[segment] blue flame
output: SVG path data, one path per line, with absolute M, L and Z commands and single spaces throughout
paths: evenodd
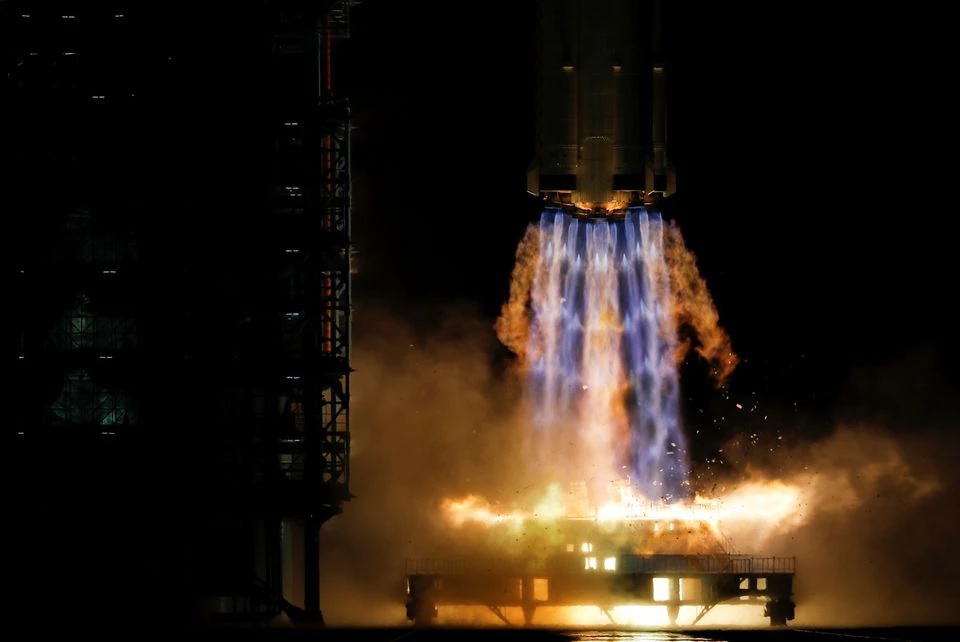
M 677 338 L 664 245 L 664 223 L 658 213 L 632 207 L 622 219 L 579 219 L 552 207 L 542 212 L 539 229 L 539 253 L 531 294 L 531 330 L 528 347 L 532 360 L 530 387 L 535 425 L 544 451 L 556 440 L 574 445 L 577 460 L 573 471 L 597 489 L 628 475 L 637 491 L 649 498 L 677 499 L 686 496 L 688 469 L 685 440 L 679 426 L 678 375 L 675 360 Z

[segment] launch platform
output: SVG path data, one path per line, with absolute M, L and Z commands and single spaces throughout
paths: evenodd
M 484 606 L 509 625 L 502 609 L 519 606 L 526 624 L 532 624 L 538 607 L 598 606 L 615 625 L 614 607 L 659 606 L 675 626 L 682 606 L 696 607 L 695 619 L 678 624 L 695 625 L 718 604 L 760 605 L 772 625 L 783 626 L 794 617 L 793 586 L 796 558 L 734 553 L 733 544 L 720 530 L 716 505 L 676 505 L 639 501 L 626 480 L 611 485 L 622 494 L 621 501 L 589 514 L 582 505 L 567 504 L 567 517 L 511 518 L 503 515 L 485 523 L 475 523 L 485 543 L 471 542 L 469 531 L 461 531 L 462 555 L 456 559 L 430 559 L 408 560 L 405 571 L 407 617 L 419 624 L 430 624 L 443 606 Z
M 771 625 L 782 626 L 794 618 L 793 583 L 796 562 L 794 557 L 764 557 L 728 554 L 696 555 L 655 554 L 651 555 L 594 555 L 592 550 L 579 550 L 542 558 L 514 558 L 447 560 L 409 560 L 406 573 L 407 617 L 419 624 L 429 624 L 437 615 L 440 607 L 448 605 L 485 606 L 509 625 L 502 608 L 521 607 L 526 625 L 533 624 L 537 607 L 568 606 L 598 606 L 614 622 L 611 612 L 614 606 L 634 605 L 662 606 L 675 625 L 680 607 L 691 605 L 700 608 L 693 625 L 718 604 L 729 603 L 762 605 Z

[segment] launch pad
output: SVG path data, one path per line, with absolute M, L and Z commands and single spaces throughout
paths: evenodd
M 542 558 L 449 560 L 416 560 L 409 562 L 406 577 L 407 599 L 407 617 L 419 624 L 428 624 L 437 616 L 439 607 L 450 605 L 486 606 L 507 624 L 511 624 L 501 610 L 506 607 L 521 607 L 526 625 L 533 624 L 537 607 L 566 606 L 597 606 L 615 623 L 611 611 L 615 606 L 632 605 L 659 606 L 665 609 L 672 623 L 676 625 L 680 607 L 690 605 L 700 608 L 693 625 L 718 604 L 727 602 L 762 605 L 771 625 L 783 626 L 795 617 L 792 590 L 795 562 L 794 557 L 761 557 L 727 554 L 705 555 L 672 555 L 668 554 L 597 556 L 577 552 Z
M 407 617 L 419 624 L 430 624 L 443 607 L 484 606 L 509 625 L 504 608 L 519 608 L 528 626 L 542 607 L 599 607 L 614 624 L 614 610 L 623 606 L 656 607 L 677 625 L 681 607 L 696 607 L 695 624 L 720 603 L 760 605 L 772 625 L 783 626 L 794 617 L 793 586 L 796 558 L 735 554 L 722 536 L 717 515 L 703 514 L 705 503 L 691 496 L 685 435 L 680 422 L 679 365 L 688 346 L 680 341 L 679 328 L 685 326 L 701 340 L 696 352 L 708 362 L 719 387 L 738 363 L 700 274 L 678 230 L 662 213 L 676 189 L 676 173 L 667 158 L 667 97 L 662 2 L 556 0 L 539 4 L 537 153 L 528 169 L 527 191 L 543 200 L 542 215 L 519 244 L 509 298 L 496 325 L 501 342 L 517 355 L 527 375 L 534 463 L 563 469 L 561 475 L 578 481 L 561 508 L 543 501 L 533 511 L 496 509 L 475 496 L 444 502 L 454 527 L 472 526 L 458 533 L 458 559 L 409 561 L 405 573 Z M 604 480 L 614 480 L 605 497 Z
M 462 557 L 446 560 L 426 559 L 408 560 L 405 572 L 407 617 L 419 624 L 430 624 L 443 606 L 485 606 L 508 625 L 503 608 L 520 607 L 525 624 L 533 624 L 538 607 L 597 607 L 615 624 L 614 608 L 628 606 L 662 607 L 667 619 L 676 626 L 681 606 L 697 607 L 695 618 L 678 624 L 694 625 L 720 603 L 761 606 L 771 625 L 783 626 L 794 618 L 793 581 L 796 568 L 795 557 L 760 556 L 737 553 L 719 528 L 719 503 L 703 501 L 681 503 L 645 502 L 636 496 L 626 480 L 612 485 L 621 495 L 618 500 L 592 510 L 568 500 L 565 516 L 494 514 L 475 500 L 449 503 L 448 508 L 462 527 L 471 519 L 475 529 L 462 530 Z

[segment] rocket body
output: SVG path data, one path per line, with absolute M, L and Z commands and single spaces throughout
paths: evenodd
M 656 130 L 661 134 L 656 157 L 666 171 L 665 116 L 662 64 L 656 62 L 655 44 L 660 40 L 653 37 L 659 12 L 654 3 L 631 0 L 544 0 L 540 5 L 538 85 L 538 157 L 531 172 L 529 190 L 555 203 L 576 205 L 583 210 L 610 210 L 641 198 L 645 190 L 655 189 L 651 175 L 655 164 L 654 137 Z M 653 105 L 655 95 L 660 97 L 660 107 Z M 652 123 L 655 114 L 662 120 Z

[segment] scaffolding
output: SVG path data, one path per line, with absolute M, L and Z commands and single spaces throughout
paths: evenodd
M 54 251 L 30 267 L 31 286 L 39 290 L 60 293 L 48 303 L 58 311 L 45 319 L 33 318 L 30 324 L 43 329 L 42 334 L 23 344 L 21 350 L 39 370 L 44 383 L 46 401 L 38 426 L 93 430 L 104 436 L 116 435 L 115 431 L 138 423 L 137 366 L 140 332 L 136 307 L 128 292 L 133 274 L 137 271 L 137 245 L 132 236 L 112 227 L 87 208 L 77 208 L 67 214 Z M 28 333 L 25 328 L 20 335 L 26 337 Z
M 245 619 L 287 613 L 319 620 L 319 528 L 350 499 L 350 108 L 334 91 L 333 43 L 349 37 L 351 2 L 281 0 L 233 10 L 195 7 L 186 15 L 165 3 L 121 3 L 112 8 L 0 7 L 0 28 L 9 54 L 0 88 L 18 117 L 10 119 L 8 152 L 15 168 L 10 210 L 14 237 L 15 417 L 8 432 L 10 460 L 26 466 L 37 457 L 59 456 L 57 471 L 123 471 L 118 484 L 158 473 L 191 490 L 165 508 L 190 521 L 190 544 L 205 552 L 177 560 L 196 574 L 201 612 Z M 253 86 L 243 104 L 210 74 Z M 238 222 L 232 212 L 249 204 L 257 213 Z M 226 69 L 220 53 L 240 47 Z M 194 164 L 186 150 L 211 154 Z M 246 235 L 251 218 L 260 226 L 256 235 Z M 193 511 L 192 497 L 203 497 L 202 510 Z
M 350 212 L 350 105 L 333 93 L 333 41 L 349 36 L 349 2 L 315 3 L 280 3 L 275 10 L 272 40 L 272 69 L 274 173 L 268 210 L 278 234 L 273 249 L 279 276 L 278 306 L 272 313 L 279 328 L 280 344 L 264 397 L 277 399 L 279 409 L 276 430 L 270 431 L 273 467 L 261 476 L 266 485 L 264 580 L 289 614 L 322 622 L 319 600 L 319 526 L 341 512 L 343 503 L 349 499 L 349 440 L 351 271 Z M 280 548 L 290 545 L 294 528 L 303 542 L 297 568 L 284 565 Z M 303 610 L 293 607 L 284 596 L 284 588 L 302 574 Z

